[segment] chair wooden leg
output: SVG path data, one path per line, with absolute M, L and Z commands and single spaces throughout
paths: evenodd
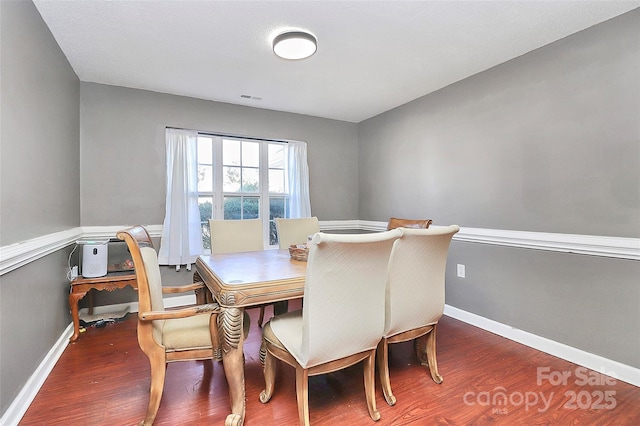
M 261 403 L 267 403 L 271 398 L 273 394 L 274 390 L 275 379 L 276 373 L 276 359 L 269 351 L 265 349 L 265 353 L 263 370 L 264 374 L 265 382 L 265 388 L 260 394 L 259 398 Z M 263 346 L 266 346 L 264 339 L 263 340 Z
M 284 301 L 276 302 L 271 305 L 273 309 L 273 315 L 275 316 L 284 313 L 288 312 L 288 301 Z M 258 321 L 258 325 L 261 329 L 264 321 L 265 307 L 261 306 L 260 308 Z
M 438 372 L 436 356 L 436 326 L 434 325 L 432 330 L 424 336 L 421 337 L 415 340 L 415 345 L 416 353 L 422 365 L 428 367 L 433 380 L 438 384 L 442 383 L 443 379 L 441 375 Z
M 261 344 L 259 352 L 259 359 L 261 366 L 264 371 L 265 366 L 267 350 L 267 343 L 265 339 L 264 338 L 261 340 Z
M 414 339 L 414 347 L 417 356 L 422 366 L 428 366 L 428 361 L 426 353 L 426 335 Z
M 381 385 L 383 392 L 384 397 L 388 405 L 392 406 L 396 404 L 396 399 L 392 392 L 390 382 L 389 370 L 388 361 L 388 345 L 387 341 L 384 337 L 378 345 L 377 352 L 378 367 L 379 371 Z
M 213 360 L 222 361 L 222 350 L 221 346 L 219 330 L 218 325 L 218 317 L 219 317 L 217 313 L 213 313 L 210 318 L 209 323 L 212 345 L 212 354 Z
M 288 300 L 284 300 L 284 301 L 275 302 L 272 306 L 273 306 L 273 310 L 274 316 L 283 314 L 288 312 Z
M 206 292 L 209 290 L 202 288 L 195 290 L 196 302 L 197 305 L 201 305 L 206 304 L 207 297 Z
M 443 382 L 443 377 L 439 374 L 438 369 L 436 357 L 436 330 L 438 326 L 434 325 L 432 331 L 427 334 L 426 348 L 427 358 L 428 364 L 432 378 L 435 383 L 439 384 Z
M 166 373 L 166 364 L 164 356 L 164 352 L 159 352 L 148 355 L 150 363 L 151 375 L 150 397 L 146 417 L 139 425 L 148 426 L 153 424 L 159 407 L 162 395 Z
M 381 417 L 376 405 L 375 394 L 375 362 L 376 352 L 374 348 L 364 362 L 364 382 L 367 404 L 370 416 L 374 421 L 378 421 Z
M 310 422 L 308 400 L 308 370 L 298 365 L 296 368 L 296 389 L 299 420 L 300 425 L 305 426 L 309 426 Z

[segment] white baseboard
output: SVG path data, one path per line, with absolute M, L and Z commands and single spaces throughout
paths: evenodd
M 640 387 L 640 369 L 615 361 L 539 336 L 457 308 L 445 304 L 444 314 L 451 317 L 540 351 L 612 377 L 618 380 Z
M 73 333 L 73 323 L 70 323 L 29 379 L 25 385 L 4 414 L 0 420 L 0 426 L 17 426 L 27 410 L 69 343 L 69 339 Z M 106 306 L 98 306 L 93 309 L 95 313 L 119 312 L 129 306 L 129 312 L 138 312 L 138 302 L 133 302 Z M 195 295 L 184 295 L 186 296 L 169 297 L 164 299 L 164 304 L 166 308 L 195 304 L 196 300 Z M 77 344 L 82 344 L 82 336 Z
M 0 420 L 0 425 L 12 426 L 17 425 L 27 410 L 43 384 L 67 346 L 70 338 L 73 333 L 73 324 L 71 323 L 65 330 L 26 383 Z

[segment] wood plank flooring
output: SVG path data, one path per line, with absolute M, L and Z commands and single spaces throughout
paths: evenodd
M 310 378 L 309 396 L 311 424 L 319 425 L 640 425 L 640 388 L 604 376 L 445 316 L 438 327 L 437 341 L 439 370 L 445 379 L 441 385 L 435 384 L 415 356 L 411 342 L 393 345 L 390 350 L 391 380 L 397 404 L 391 407 L 386 404 L 376 377 L 377 403 L 382 419 L 376 423 L 369 418 L 365 400 L 361 364 L 336 373 Z M 100 328 L 90 328 L 67 348 L 21 421 L 20 425 L 134 425 L 144 418 L 148 401 L 149 363 L 137 345 L 135 313 L 123 321 Z M 163 397 L 155 425 L 223 425 L 229 410 L 228 391 L 221 363 L 203 362 L 169 363 Z M 252 319 L 250 334 L 245 345 L 247 413 L 245 425 L 297 425 L 297 413 L 294 369 L 284 364 L 279 364 L 275 393 L 269 404 L 260 404 L 258 396 L 264 385 L 259 359 L 260 329 L 256 326 L 257 310 L 249 310 Z

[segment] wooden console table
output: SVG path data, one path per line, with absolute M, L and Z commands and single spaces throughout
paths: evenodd
M 129 286 L 137 290 L 136 274 L 132 271 L 124 271 L 122 272 L 109 272 L 106 276 L 94 278 L 86 278 L 81 276 L 74 279 L 71 283 L 70 293 L 68 299 L 74 326 L 74 333 L 70 338 L 70 342 L 74 342 L 79 337 L 79 324 L 78 301 L 84 297 L 90 289 L 94 289 L 100 291 L 106 290 L 111 291 Z M 92 309 L 90 305 L 90 314 Z

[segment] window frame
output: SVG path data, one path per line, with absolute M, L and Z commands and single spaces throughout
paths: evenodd
M 276 226 L 271 214 L 271 199 L 284 199 L 283 217 L 289 217 L 289 205 L 288 158 L 286 148 L 287 142 L 274 140 L 202 133 L 198 133 L 198 153 L 196 160 L 199 176 L 201 165 L 211 166 L 211 191 L 198 189 L 198 201 L 201 218 L 201 225 L 203 237 L 203 245 L 205 252 L 210 252 L 210 241 L 206 241 L 205 230 L 210 235 L 208 219 L 203 217 L 200 200 L 204 198 L 210 199 L 212 204 L 211 213 L 211 219 L 224 219 L 224 203 L 225 197 L 258 197 L 258 218 L 262 220 L 264 248 L 278 248 L 277 235 L 274 244 L 271 244 L 270 237 L 272 227 Z M 259 179 L 257 192 L 242 192 L 242 181 L 238 192 L 224 191 L 224 175 L 223 150 L 224 140 L 231 140 L 239 142 L 259 143 Z M 269 169 L 269 145 L 281 145 L 285 147 L 283 151 L 283 192 L 269 192 L 269 172 L 274 169 Z M 211 159 L 204 161 L 200 156 L 200 144 L 203 139 L 211 139 Z M 200 187 L 200 178 L 198 184 Z

